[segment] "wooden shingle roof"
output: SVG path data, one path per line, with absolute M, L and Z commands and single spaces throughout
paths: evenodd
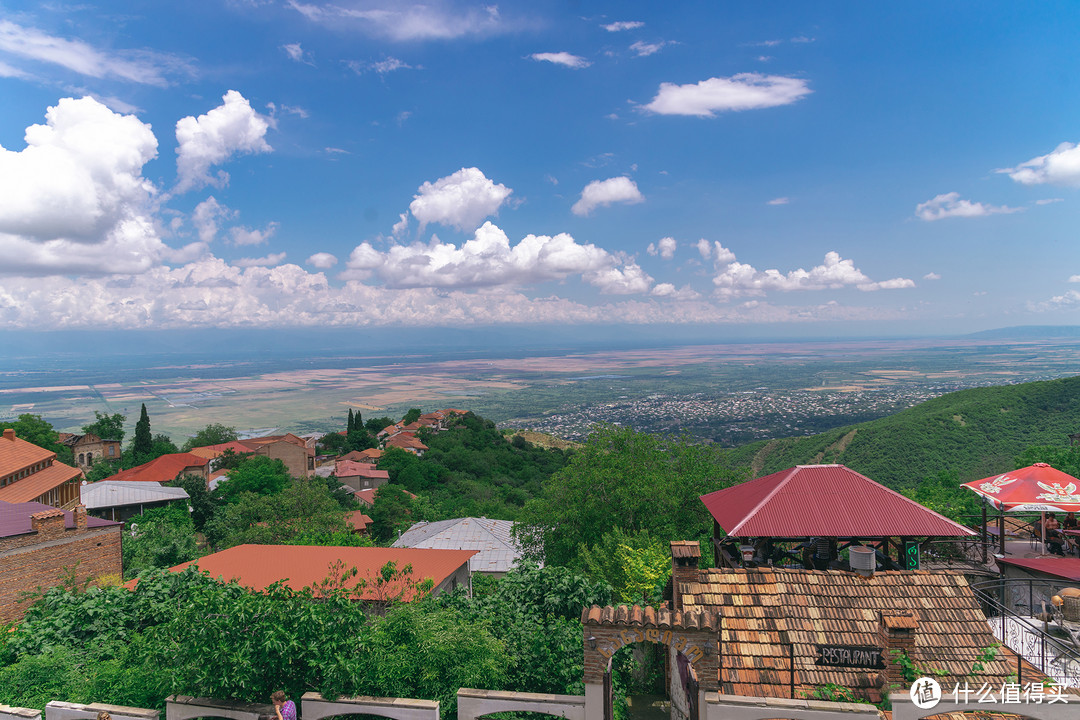
M 958 681 L 1002 683 L 1016 668 L 1016 656 L 1005 648 L 977 674 L 971 671 L 979 651 L 997 643 L 965 577 L 954 573 L 919 571 L 880 572 L 867 579 L 851 572 L 772 569 L 702 570 L 696 582 L 678 583 L 676 589 L 683 611 L 714 610 L 720 614 L 720 691 L 730 694 L 788 698 L 790 678 L 789 642 L 793 646 L 796 695 L 830 683 L 846 687 L 875 703 L 881 701 L 880 670 L 817 666 L 817 645 L 881 646 L 879 636 L 882 613 L 912 611 L 917 625 L 912 659 L 917 667 L 941 669 L 947 675 L 937 678 L 944 686 Z

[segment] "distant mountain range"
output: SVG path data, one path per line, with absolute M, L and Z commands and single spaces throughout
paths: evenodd
M 962 482 L 1014 469 L 1014 457 L 1031 445 L 1067 446 L 1069 434 L 1080 432 L 1080 376 L 1066 379 L 970 389 L 947 394 L 887 417 L 844 427 L 810 436 L 762 441 L 734 449 L 731 460 L 738 466 L 750 466 L 755 477 L 800 464 L 841 463 L 893 489 L 909 487 L 944 470 L 956 472 Z

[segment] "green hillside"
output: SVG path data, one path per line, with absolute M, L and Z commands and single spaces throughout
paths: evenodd
M 905 488 L 945 470 L 957 473 L 962 482 L 1013 469 L 1013 459 L 1029 445 L 1067 445 L 1067 435 L 1080 431 L 1080 376 L 1058 380 L 973 389 L 950 393 L 885 418 L 836 429 L 817 435 L 760 442 L 734 449 L 732 460 L 737 466 L 750 466 L 755 477 L 799 464 L 842 463 L 892 488 Z

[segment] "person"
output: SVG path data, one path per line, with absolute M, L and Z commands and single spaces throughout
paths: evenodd
M 1063 536 L 1060 532 L 1060 524 L 1053 512 L 1047 514 L 1045 522 L 1043 524 L 1047 548 L 1052 554 L 1064 555 L 1063 546 Z
M 96 716 L 96 720 L 111 720 L 111 714 L 106 711 L 99 711 Z
M 272 694 L 271 698 L 274 708 L 277 720 L 297 720 L 296 707 L 294 702 L 286 698 L 286 694 L 282 691 L 277 691 Z
M 1067 530 L 1074 531 L 1078 529 L 1078 523 L 1074 512 L 1068 512 L 1065 517 L 1062 523 L 1062 529 Z M 1070 552 L 1080 546 L 1076 537 L 1069 535 L 1065 535 L 1066 551 Z

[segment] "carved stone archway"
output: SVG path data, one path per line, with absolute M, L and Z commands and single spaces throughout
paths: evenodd
M 719 623 L 717 612 L 700 609 L 685 611 L 626 605 L 615 607 L 593 607 L 584 609 L 582 615 L 584 655 L 584 675 L 587 720 L 605 720 L 604 702 L 605 698 L 604 679 L 611 657 L 624 646 L 641 642 L 648 642 L 666 645 L 670 648 L 672 657 L 681 652 L 689 662 L 697 678 L 697 697 L 688 699 L 698 708 L 705 708 L 705 694 L 719 689 L 718 674 L 717 636 Z

